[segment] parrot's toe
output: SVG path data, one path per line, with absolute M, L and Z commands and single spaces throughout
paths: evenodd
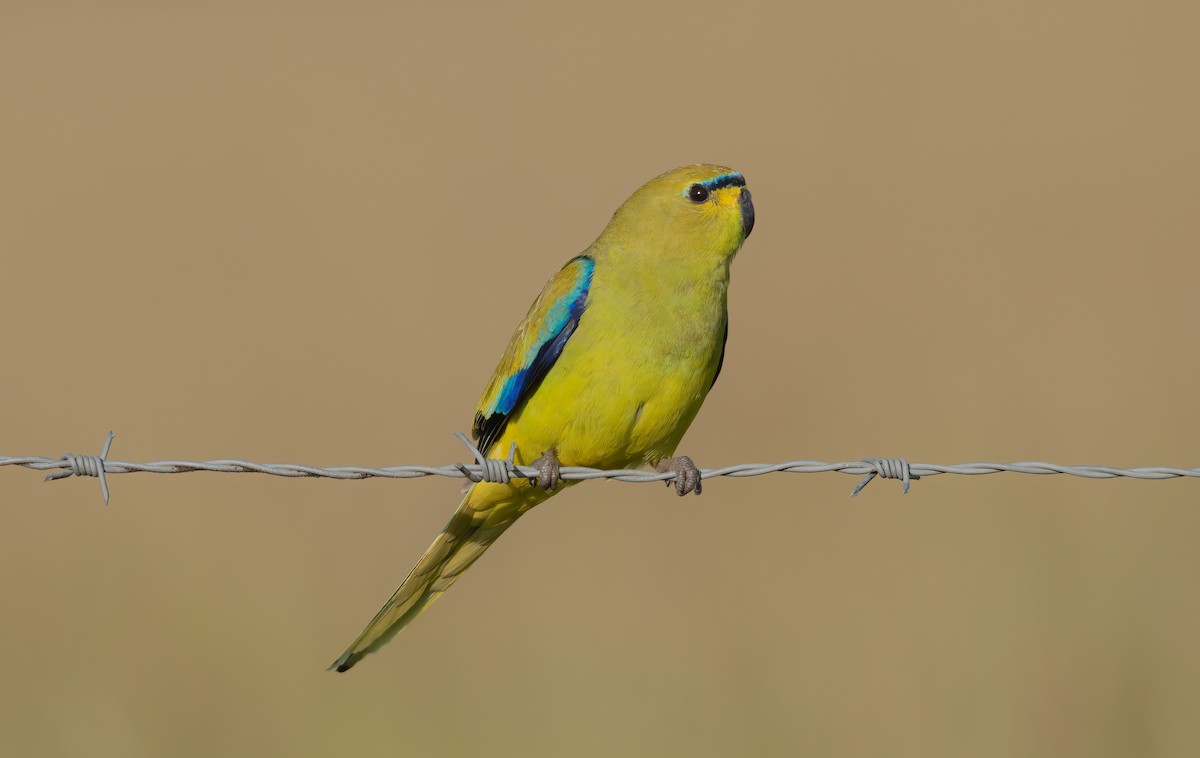
M 661 461 L 656 465 L 656 469 L 662 473 L 671 472 L 675 475 L 673 479 L 665 481 L 668 487 L 673 482 L 678 495 L 683 496 L 691 492 L 701 495 L 702 489 L 702 482 L 700 470 L 688 456 L 678 456 Z
M 541 486 L 544 490 L 551 491 L 556 490 L 560 481 L 560 473 L 561 465 L 555 449 L 551 449 L 543 453 L 541 457 L 532 462 L 531 466 L 538 470 L 538 476 L 529 480 L 531 486 Z

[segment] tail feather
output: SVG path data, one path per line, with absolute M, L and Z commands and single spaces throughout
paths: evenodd
M 512 485 L 480 484 L 470 490 L 444 528 L 393 595 L 351 645 L 329 668 L 342 672 L 348 670 L 369 653 L 377 651 L 450 587 L 523 512 L 549 495 L 539 490 Z

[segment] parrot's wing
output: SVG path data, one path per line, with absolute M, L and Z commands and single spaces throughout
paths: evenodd
M 595 261 L 589 256 L 584 255 L 572 259 L 546 284 L 511 339 L 477 407 L 472 433 L 485 456 L 503 431 L 508 419 L 515 409 L 529 398 L 559 356 L 574 331 L 586 307 Z

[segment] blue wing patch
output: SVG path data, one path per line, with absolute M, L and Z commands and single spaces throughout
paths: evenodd
M 485 456 L 503 431 L 508 419 L 515 409 L 530 396 L 561 354 L 564 347 L 575 330 L 586 307 L 594 266 L 594 260 L 588 256 L 579 256 L 571 261 L 546 285 L 512 338 L 500 363 L 480 402 L 474 419 L 473 434 Z

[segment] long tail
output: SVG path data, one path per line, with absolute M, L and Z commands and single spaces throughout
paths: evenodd
M 522 513 L 548 497 L 550 493 L 515 482 L 509 485 L 493 484 L 477 484 L 468 492 L 440 535 L 435 540 L 390 599 L 350 646 L 329 668 L 341 672 L 347 671 L 366 655 L 377 651 L 440 596 Z

